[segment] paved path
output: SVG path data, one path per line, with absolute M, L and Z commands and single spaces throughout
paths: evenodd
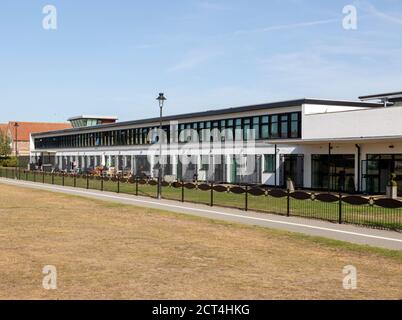
M 165 210 L 208 218 L 235 222 L 301 233 L 314 236 L 318 236 L 355 243 L 391 249 L 402 250 L 402 233 L 364 228 L 346 224 L 340 225 L 324 221 L 307 219 L 295 217 L 287 217 L 263 213 L 247 212 L 239 210 L 217 207 L 212 207 L 190 203 L 184 203 L 168 200 L 158 200 L 150 198 L 92 190 L 87 190 L 78 188 L 66 187 L 0 178 L 0 183 L 14 185 L 43 190 L 87 197 L 96 199 Z

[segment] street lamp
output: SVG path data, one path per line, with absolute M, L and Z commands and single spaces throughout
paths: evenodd
M 16 163 L 17 163 L 15 173 L 15 179 L 17 179 L 17 170 L 19 170 L 19 161 L 18 144 L 18 129 L 19 125 L 18 122 L 15 122 L 14 127 L 15 133 L 15 137 L 14 141 L 15 143 L 15 147 Z
M 158 139 L 159 145 L 159 153 L 158 174 L 158 193 L 157 197 L 160 201 L 161 198 L 162 184 L 162 166 L 161 162 L 162 154 L 162 141 L 161 137 L 162 133 L 162 113 L 164 102 L 167 100 L 163 93 L 160 93 L 157 99 L 159 101 L 160 115 L 160 122 Z

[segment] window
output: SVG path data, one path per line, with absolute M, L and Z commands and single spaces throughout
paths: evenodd
M 245 118 L 247 119 L 243 119 L 243 139 L 246 140 L 250 137 L 250 133 L 249 131 L 251 127 L 250 123 L 251 123 L 249 118 Z
M 288 132 L 289 128 L 288 123 L 289 119 L 288 115 L 282 115 L 281 118 L 281 138 L 288 138 L 289 134 Z
M 299 126 L 300 121 L 299 120 L 299 113 L 292 113 L 291 116 L 291 120 L 290 137 L 293 138 L 298 138 L 300 137 Z
M 264 155 L 264 173 L 274 173 L 275 171 L 275 155 L 271 154 L 267 155 Z
M 273 138 L 279 138 L 278 118 L 278 115 L 275 115 L 271 116 L 270 132 L 270 136 Z
M 269 132 L 269 116 L 263 116 L 261 120 L 261 138 L 264 139 L 268 139 L 270 137 Z
M 242 119 L 236 119 L 235 122 L 235 137 L 236 141 L 241 141 L 243 139 L 242 134 L 242 130 L 241 132 L 242 126 Z
M 259 117 L 255 117 L 254 116 L 253 121 L 254 137 L 256 140 L 260 139 L 260 119 Z
M 201 165 L 200 170 L 203 171 L 208 171 L 209 169 L 209 155 L 201 155 Z

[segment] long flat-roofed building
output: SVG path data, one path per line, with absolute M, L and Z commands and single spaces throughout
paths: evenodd
M 316 99 L 301 99 L 163 117 L 162 124 L 166 137 L 160 140 L 156 130 L 160 124 L 158 118 L 101 124 L 93 122 L 91 126 L 78 126 L 72 129 L 32 134 L 31 139 L 32 148 L 31 161 L 43 163 L 48 159 L 53 159 L 52 163 L 58 170 L 91 170 L 98 166 L 109 167 L 138 176 L 156 177 L 158 173 L 159 141 L 163 142 L 163 175 L 185 180 L 215 181 L 233 183 L 254 183 L 280 187 L 285 185 L 288 178 L 292 179 L 297 187 L 353 192 L 384 193 L 391 173 L 396 173 L 399 187 L 402 192 L 402 114 L 401 93 L 361 97 L 361 99 L 375 101 L 343 101 Z M 188 161 L 182 154 L 188 154 Z

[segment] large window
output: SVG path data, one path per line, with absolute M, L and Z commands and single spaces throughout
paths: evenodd
M 312 155 L 312 187 L 316 189 L 328 189 L 335 191 L 355 192 L 355 182 L 354 178 L 355 172 L 355 155 L 333 155 L 330 156 L 326 155 Z
M 279 138 L 279 128 L 278 115 L 274 115 L 269 118 L 271 118 L 270 125 L 270 137 L 276 139 L 274 138 Z
M 299 137 L 300 125 L 299 117 L 299 113 L 292 113 L 291 115 L 291 119 L 290 136 L 292 138 L 297 138 Z
M 202 137 L 201 133 L 203 129 L 218 129 L 222 131 L 226 129 L 233 132 L 233 137 L 230 133 L 222 137 L 222 141 L 232 138 L 239 140 L 251 138 L 250 133 L 246 131 L 253 129 L 255 139 L 293 139 L 301 137 L 301 116 L 300 112 L 291 113 L 268 115 L 231 119 L 225 119 L 210 121 L 183 123 L 179 124 L 177 128 L 163 127 L 167 134 L 168 142 L 170 135 L 170 130 L 178 130 L 178 133 L 186 129 L 192 129 L 198 131 L 201 141 L 205 140 L 213 139 L 213 137 Z M 152 139 L 148 139 L 148 133 L 151 128 L 137 128 L 133 129 L 106 131 L 90 133 L 81 133 L 77 134 L 35 139 L 35 146 L 37 149 L 46 148 L 78 148 L 106 146 L 133 145 L 140 145 L 152 143 Z
M 267 154 L 269 155 L 264 155 L 264 173 L 271 173 L 275 172 L 275 155 L 271 154 Z
M 269 132 L 269 116 L 263 116 L 261 120 L 262 123 L 261 128 L 261 138 L 264 139 L 268 139 L 270 137 Z
M 284 139 L 289 137 L 289 125 L 288 127 L 289 116 L 287 115 L 283 115 L 280 117 L 281 121 L 281 131 L 280 129 L 281 134 L 281 138 L 285 138 Z

